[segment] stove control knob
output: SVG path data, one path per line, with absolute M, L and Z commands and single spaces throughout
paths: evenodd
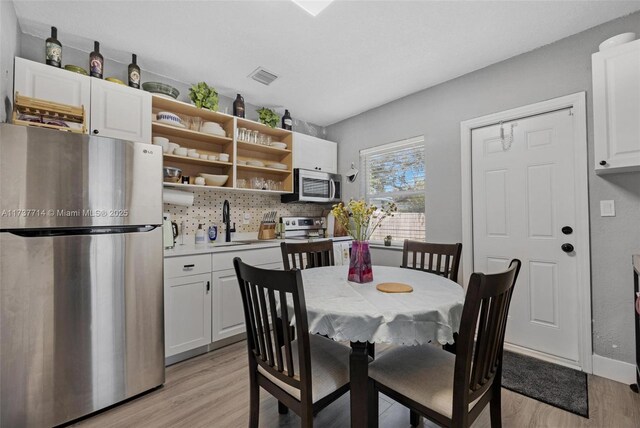
M 290 222 L 287 220 L 285 223 L 287 226 L 290 225 Z
M 296 221 L 294 219 L 291 223 L 291 225 L 295 226 L 296 225 Z

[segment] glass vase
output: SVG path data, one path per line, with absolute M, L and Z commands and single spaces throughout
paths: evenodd
M 365 283 L 373 281 L 373 276 L 370 250 L 368 241 L 360 241 L 354 240 L 352 243 L 350 262 L 348 276 L 348 281 L 360 283 Z

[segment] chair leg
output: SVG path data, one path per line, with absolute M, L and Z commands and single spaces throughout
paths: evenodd
M 413 427 L 415 427 L 419 425 L 421 421 L 421 415 L 415 411 L 410 409 L 410 425 Z
M 367 347 L 368 355 L 373 359 L 375 359 L 375 343 L 367 343 Z
M 495 388 L 494 391 L 493 396 L 490 402 L 490 410 L 491 428 L 502 428 L 501 419 L 501 388 Z
M 258 428 L 259 422 L 260 398 L 260 388 L 257 382 L 256 375 L 255 373 L 252 373 L 250 377 L 250 415 L 249 428 Z
M 375 387 L 375 383 L 372 379 L 368 379 L 368 428 L 377 428 L 379 421 L 379 394 L 377 388 Z
M 279 401 L 278 402 L 278 413 L 281 414 L 287 414 L 289 409 L 288 408 L 285 404 Z
M 310 406 L 306 406 L 309 408 L 303 408 L 301 416 L 300 414 L 301 422 L 301 428 L 312 428 L 313 426 L 313 420 L 314 418 L 312 409 Z

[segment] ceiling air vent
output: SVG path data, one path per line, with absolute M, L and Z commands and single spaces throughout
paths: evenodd
M 261 67 L 256 68 L 248 77 L 252 78 L 254 80 L 265 85 L 269 85 L 279 77 L 273 73 L 268 71 Z

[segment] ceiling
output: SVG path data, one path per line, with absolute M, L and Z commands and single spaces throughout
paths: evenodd
M 50 24 L 57 26 L 62 44 L 90 51 L 93 39 L 101 41 L 101 51 L 107 56 L 128 65 L 131 52 L 137 53 L 141 67 L 182 82 L 206 81 L 228 97 L 240 91 L 248 103 L 289 109 L 294 117 L 326 126 L 412 93 L 528 51 L 640 9 L 639 1 L 504 1 L 490 2 L 468 1 L 358 1 L 336 0 L 315 18 L 291 1 L 102 1 L 88 0 L 73 2 L 16 0 L 15 7 L 22 32 L 47 38 Z M 281 77 L 267 87 L 246 77 L 259 65 Z

